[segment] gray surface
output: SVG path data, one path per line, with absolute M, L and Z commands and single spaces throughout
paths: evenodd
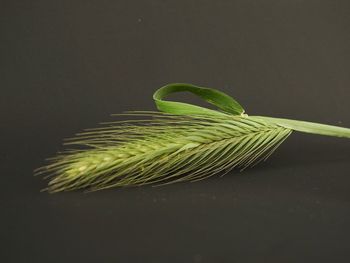
M 95 127 L 98 122 L 111 120 L 109 114 L 129 110 L 155 110 L 151 97 L 154 90 L 168 82 L 186 82 L 220 89 L 238 99 L 250 114 L 309 120 L 350 127 L 349 102 L 350 88 L 350 5 L 347 1 L 69 1 L 45 1 L 2 3 L 0 77 L 1 149 L 1 236 L 0 256 L 4 262 L 350 262 L 350 213 L 349 140 L 294 133 L 267 162 L 242 173 L 234 171 L 222 178 L 216 177 L 196 183 L 177 184 L 159 188 L 146 187 L 127 189 L 117 189 L 88 194 L 77 192 L 52 195 L 39 192 L 46 182 L 32 176 L 33 169 L 44 164 L 43 160 L 61 149 L 61 140 L 87 127 Z

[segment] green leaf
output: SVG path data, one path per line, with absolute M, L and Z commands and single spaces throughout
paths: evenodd
M 231 97 L 224 93 L 214 89 L 202 87 L 199 87 L 194 85 L 182 83 L 174 83 L 163 86 L 154 93 L 153 98 L 155 101 L 157 107 L 160 111 L 172 114 L 185 115 L 218 115 L 222 116 L 224 114 L 238 115 L 242 115 L 244 111 L 243 107 L 235 100 Z M 198 96 L 203 99 L 209 103 L 218 107 L 222 111 L 213 110 L 206 108 L 186 103 L 170 101 L 163 100 L 163 98 L 172 93 L 176 93 L 177 92 L 190 92 Z

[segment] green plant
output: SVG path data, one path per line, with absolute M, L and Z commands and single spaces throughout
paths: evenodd
M 175 83 L 164 86 L 155 92 L 154 97 L 155 102 L 160 112 L 132 112 L 121 115 L 142 117 L 143 119 L 112 122 L 103 127 L 87 130 L 66 141 L 66 145 L 86 146 L 84 149 L 69 150 L 51 159 L 50 164 L 38 169 L 36 174 L 47 173 L 51 179 L 46 190 L 50 192 L 68 191 L 78 189 L 87 189 L 91 191 L 113 187 L 152 184 L 164 184 L 183 181 L 193 181 L 203 179 L 220 172 L 226 172 L 235 167 L 245 168 L 269 157 L 276 148 L 294 131 L 350 138 L 350 129 L 322 124 L 286 119 L 257 116 L 247 116 L 239 103 L 227 95 L 214 89 L 204 88 L 188 84 Z M 162 100 L 168 94 L 183 91 L 192 92 L 220 109 L 213 110 L 186 103 Z

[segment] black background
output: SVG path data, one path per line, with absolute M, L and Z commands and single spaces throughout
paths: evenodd
M 168 82 L 186 82 L 219 89 L 237 98 L 251 115 L 255 114 L 308 120 L 350 127 L 349 102 L 350 86 L 350 5 L 348 1 L 152 1 L 41 1 L 1 2 L 0 112 L 1 116 L 1 243 L 0 250 L 1 262 L 350 262 L 350 213 L 349 140 L 294 133 L 268 161 L 242 173 L 235 171 L 222 178 L 216 177 L 196 183 L 182 183 L 159 188 L 145 187 L 126 189 L 114 189 L 88 194 L 79 191 L 51 195 L 39 192 L 47 182 L 32 175 L 32 170 L 44 164 L 43 160 L 61 150 L 61 140 L 102 121 L 113 120 L 108 114 L 131 110 L 155 110 L 151 97 L 154 90 Z

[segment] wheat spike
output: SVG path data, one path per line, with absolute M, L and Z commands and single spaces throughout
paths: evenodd
M 135 120 L 119 121 L 106 124 L 102 127 L 88 130 L 79 134 L 74 138 L 66 140 L 66 145 L 77 147 L 52 158 L 49 164 L 36 170 L 36 174 L 48 174 L 50 180 L 47 191 L 52 192 L 68 191 L 78 189 L 86 189 L 92 191 L 121 186 L 133 186 L 151 184 L 164 184 L 185 181 L 194 181 L 206 178 L 220 172 L 227 172 L 236 167 L 243 169 L 269 157 L 274 150 L 294 131 L 323 135 L 350 138 L 350 129 L 322 124 L 288 119 L 257 116 L 248 116 L 240 104 L 228 95 L 213 89 L 199 87 L 189 84 L 173 83 L 156 90 L 153 97 L 160 112 L 132 112 L 125 115 L 139 118 Z M 218 107 L 220 111 L 213 110 L 186 103 L 166 101 L 162 98 L 172 92 L 189 91 Z
M 199 180 L 223 171 L 227 171 L 237 166 L 243 168 L 255 163 L 270 155 L 280 143 L 289 136 L 292 130 L 252 118 L 228 115 L 223 117 L 199 116 L 184 116 L 161 114 L 151 112 L 152 119 L 109 124 L 108 126 L 81 133 L 75 138 L 67 141 L 65 145 L 82 145 L 87 146 L 88 150 L 71 151 L 55 158 L 53 163 L 41 168 L 38 172 L 44 172 L 54 175 L 47 190 L 51 192 L 65 191 L 86 188 L 97 190 L 119 186 L 126 186 Z

